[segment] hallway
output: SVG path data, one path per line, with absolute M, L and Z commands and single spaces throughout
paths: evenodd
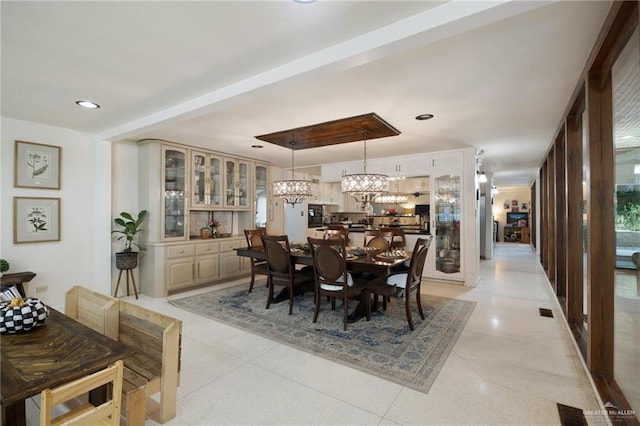
M 178 392 L 178 416 L 168 425 L 263 424 L 292 425 L 315 424 L 419 425 L 446 424 L 560 425 L 557 403 L 592 411 L 585 416 L 589 424 L 605 424 L 606 420 L 597 414 L 600 408 L 557 304 L 535 255 L 527 244 L 497 244 L 494 259 L 481 262 L 481 279 L 477 287 L 470 289 L 448 284 L 427 283 L 422 290 L 430 294 L 476 301 L 477 305 L 466 327 L 428 394 L 424 394 L 225 325 L 177 309 L 163 300 L 141 296 L 140 304 L 184 320 L 181 382 Z M 31 424 L 37 424 L 38 409 L 32 405 L 29 411 Z M 540 316 L 539 307 L 553 310 L 554 318 Z M 172 297 L 183 298 L 187 292 Z M 147 425 L 157 424 L 147 420 Z

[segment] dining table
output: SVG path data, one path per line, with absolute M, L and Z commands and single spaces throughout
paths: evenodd
M 48 388 L 53 388 L 91 374 L 105 368 L 116 361 L 128 357 L 136 352 L 132 347 L 104 335 L 54 309 L 49 306 L 49 316 L 43 324 L 26 332 L 0 335 L 1 370 L 0 375 L 2 411 L 2 424 L 16 426 L 26 425 L 26 400 Z M 90 393 L 90 400 L 94 403 L 104 402 L 106 395 L 106 388 Z
M 389 253 L 366 250 L 365 248 L 349 247 L 347 250 L 347 268 L 352 272 L 362 272 L 369 273 L 373 275 L 386 275 L 402 267 L 407 260 L 411 258 L 411 252 L 399 251 Z M 293 246 L 290 251 L 291 258 L 294 263 L 303 265 L 312 266 L 313 262 L 311 251 L 303 246 L 301 248 Z M 252 258 L 259 260 L 266 260 L 266 255 L 262 247 L 241 247 L 235 249 L 238 256 L 242 256 Z

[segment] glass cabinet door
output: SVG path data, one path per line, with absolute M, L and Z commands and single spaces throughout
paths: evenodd
M 219 158 L 214 156 L 210 156 L 209 159 L 208 194 L 210 196 L 208 201 L 211 206 L 221 206 L 222 202 L 221 196 L 222 192 L 222 160 Z
M 236 205 L 239 207 L 248 207 L 249 197 L 249 166 L 247 162 L 238 161 L 238 197 Z
M 191 206 L 198 207 L 204 206 L 206 202 L 205 198 L 206 188 L 206 155 L 202 153 L 192 152 L 192 159 L 191 163 L 192 167 L 192 178 L 191 187 L 192 191 L 191 198 Z
M 441 175 L 435 177 L 434 192 L 435 212 L 435 266 L 437 271 L 446 274 L 452 274 L 461 272 L 461 231 L 460 227 L 461 211 L 461 175 Z
M 186 234 L 186 173 L 186 151 L 170 147 L 163 147 L 164 166 L 164 238 L 184 238 Z
M 267 184 L 268 180 L 267 175 L 267 166 L 257 164 L 255 168 L 254 209 L 255 207 L 255 228 L 266 228 L 267 216 Z
M 236 160 L 225 159 L 225 206 L 235 206 L 236 190 Z

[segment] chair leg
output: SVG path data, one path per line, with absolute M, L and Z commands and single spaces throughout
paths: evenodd
M 410 297 L 407 296 L 409 295 L 405 295 L 405 307 L 407 319 L 411 331 L 415 330 L 414 329 L 414 324 L 413 324 L 411 312 L 410 307 Z
M 348 299 L 346 297 L 346 293 L 343 299 L 343 319 L 344 331 L 347 331 L 348 317 L 348 302 L 347 304 Z M 333 298 L 334 300 L 336 299 L 334 298 Z
M 288 292 L 289 294 L 289 315 L 292 315 L 293 307 L 293 303 L 294 293 L 292 284 L 289 284 Z
M 320 292 L 318 292 L 315 297 L 315 309 L 312 323 L 316 323 L 319 313 L 320 307 L 320 303 L 321 297 L 319 293 Z
M 418 288 L 416 292 L 416 299 L 417 303 L 418 311 L 422 319 L 424 320 L 425 318 L 423 311 L 420 294 L 420 289 Z
M 255 280 L 255 272 L 253 262 L 251 265 L 251 273 L 250 286 L 248 292 L 251 293 L 253 289 Z
M 266 309 L 269 309 L 271 303 L 273 299 L 274 288 L 273 287 L 273 283 L 270 277 L 269 276 L 268 283 L 268 295 L 266 305 Z

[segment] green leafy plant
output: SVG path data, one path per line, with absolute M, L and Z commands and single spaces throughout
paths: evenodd
M 640 231 L 640 205 L 636 204 L 627 204 L 618 209 L 618 216 L 617 220 L 618 224 L 618 228 L 630 231 Z
M 10 266 L 9 262 L 4 259 L 0 259 L 0 273 L 3 273 L 9 270 Z
M 112 234 L 120 234 L 118 240 L 124 240 L 125 246 L 123 252 L 131 252 L 133 246 L 137 247 L 141 250 L 145 250 L 143 247 L 134 241 L 134 236 L 143 230 L 140 227 L 147 214 L 146 210 L 140 211 L 135 219 L 129 212 L 121 212 L 119 217 L 114 219 L 114 221 L 121 229 L 112 230 Z

